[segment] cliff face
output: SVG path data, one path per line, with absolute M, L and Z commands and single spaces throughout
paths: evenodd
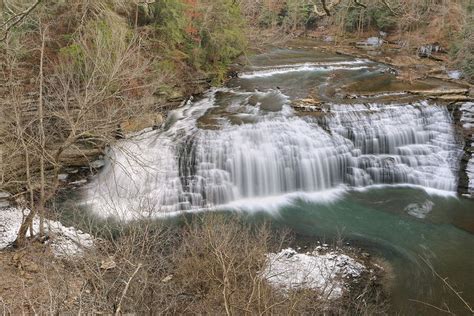
M 472 198 L 474 197 L 474 102 L 466 102 L 464 103 L 458 103 L 454 105 L 453 118 L 454 118 L 459 132 L 464 142 L 464 152 L 461 159 L 459 178 L 459 185 L 458 189 L 459 193 Z

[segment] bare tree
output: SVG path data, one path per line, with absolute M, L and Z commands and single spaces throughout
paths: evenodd
M 38 214 L 40 221 L 40 237 L 45 234 L 43 222 L 48 204 L 60 185 L 58 176 L 63 168 L 79 159 L 86 163 L 115 139 L 117 126 L 132 117 L 145 115 L 158 110 L 153 95 L 161 79 L 151 72 L 150 59 L 144 57 L 141 39 L 137 34 L 130 35 L 126 20 L 99 3 L 92 2 L 91 6 L 84 9 L 86 13 L 72 11 L 73 20 L 81 26 L 74 35 L 72 42 L 57 54 L 51 56 L 50 46 L 58 40 L 53 32 L 47 31 L 55 28 L 57 21 L 33 14 L 33 9 L 28 11 L 28 19 L 37 29 L 20 35 L 31 40 L 22 42 L 6 41 L 0 58 L 5 61 L 0 69 L 6 74 L 6 83 L 2 88 L 2 93 L 6 96 L 1 102 L 1 109 L 5 113 L 0 123 L 0 135 L 5 135 L 0 141 L 3 152 L 1 188 L 17 193 L 17 200 L 30 209 L 21 227 L 15 244 L 20 247 L 25 245 L 28 229 L 32 227 L 33 220 Z M 36 66 L 23 69 L 17 57 L 16 49 L 24 49 L 23 43 L 31 56 L 37 60 Z M 11 106 L 14 111 L 5 111 Z M 35 80 L 25 79 L 34 76 Z

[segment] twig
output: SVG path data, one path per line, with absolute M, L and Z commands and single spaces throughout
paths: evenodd
M 359 1 L 360 0 L 354 0 L 354 3 L 359 6 L 365 8 L 367 8 L 367 6 Z
M 457 291 L 452 287 L 450 283 L 447 282 L 447 278 L 444 278 L 439 275 L 433 267 L 426 259 L 421 256 L 420 255 L 421 260 L 427 264 L 430 268 L 435 276 L 442 280 L 445 285 L 458 297 L 467 308 L 470 312 L 472 314 L 474 314 L 474 310 L 464 298 L 460 295 L 458 291 Z
M 115 313 L 115 315 L 120 315 L 122 302 L 127 293 L 128 290 L 131 282 L 142 266 L 142 264 L 139 264 L 134 272 L 129 279 L 124 289 Z
M 409 301 L 410 301 L 422 304 L 428 306 L 437 310 L 448 314 L 455 315 L 455 314 L 448 310 L 443 309 L 434 305 L 421 301 L 413 299 L 409 299 Z

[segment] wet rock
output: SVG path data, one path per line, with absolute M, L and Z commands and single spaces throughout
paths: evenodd
M 433 44 L 423 45 L 418 48 L 418 56 L 423 58 L 427 58 L 432 56 L 433 53 L 441 52 L 441 48 L 439 44 L 435 43 Z
M 321 104 L 322 102 L 318 100 L 311 98 L 308 98 L 304 99 L 300 99 L 293 101 L 291 105 L 296 111 L 303 112 L 321 112 L 322 110 Z
M 238 71 L 233 69 L 231 70 L 229 70 L 227 74 L 227 77 L 230 79 L 234 78 L 238 78 Z
M 459 113 L 454 116 L 456 122 L 459 127 L 465 142 L 464 151 L 461 161 L 461 166 L 459 174 L 459 180 L 458 191 L 466 197 L 474 198 L 474 102 L 467 102 L 460 105 L 458 102 L 454 114 Z
M 356 43 L 356 47 L 369 50 L 374 49 L 381 47 L 384 41 L 382 38 L 376 37 L 370 37 L 365 41 L 361 41 Z
M 382 39 L 378 37 L 369 37 L 366 42 L 367 42 L 368 45 L 375 46 L 381 46 L 383 43 L 383 39 Z
M 11 198 L 11 194 L 7 192 L 3 191 L 0 191 L 0 208 L 4 208 L 10 206 L 10 202 L 9 199 Z
M 397 76 L 399 75 L 399 71 L 396 69 L 392 67 L 387 67 L 389 68 L 386 68 L 385 72 L 393 75 Z

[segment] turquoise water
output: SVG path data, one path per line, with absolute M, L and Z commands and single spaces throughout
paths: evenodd
M 462 294 L 463 298 L 469 302 L 474 302 L 474 201 L 452 197 L 431 196 L 422 190 L 410 188 L 383 188 L 348 193 L 338 200 L 328 204 L 315 203 L 295 200 L 292 204 L 281 207 L 278 212 L 267 215 L 260 213 L 254 216 L 269 218 L 278 226 L 286 227 L 306 238 L 310 237 L 330 243 L 340 237 L 351 244 L 387 261 L 393 269 L 393 279 L 386 282 L 391 292 L 394 313 L 431 315 L 442 313 L 411 300 L 417 300 L 445 308 L 444 303 L 452 311 L 461 315 L 468 314 L 461 301 L 450 291 L 443 286 L 441 280 L 433 275 L 429 263 L 440 276 L 448 278 L 448 282 Z M 413 204 L 422 205 L 428 201 L 432 208 L 425 218 L 419 218 L 407 213 L 409 209 L 413 209 Z

